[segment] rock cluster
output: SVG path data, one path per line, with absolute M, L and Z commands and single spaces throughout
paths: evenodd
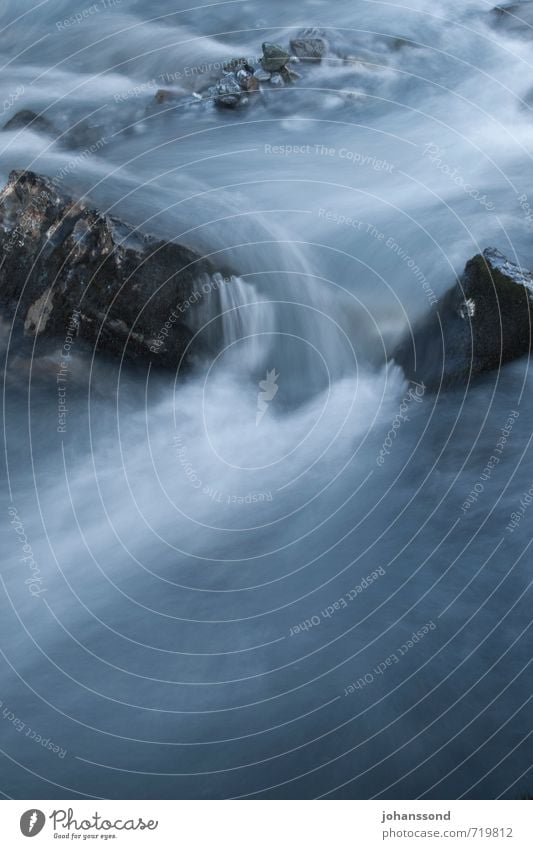
M 321 59 L 327 44 L 321 38 L 302 37 L 290 43 L 296 47 L 292 55 L 280 45 L 264 41 L 262 48 L 262 54 L 253 65 L 249 59 L 234 59 L 225 65 L 222 78 L 214 85 L 208 88 L 206 96 L 213 99 L 217 106 L 225 108 L 235 108 L 249 104 L 249 95 L 260 91 L 264 88 L 280 88 L 297 80 L 302 77 L 293 67 L 301 59 L 317 59 L 319 51 Z

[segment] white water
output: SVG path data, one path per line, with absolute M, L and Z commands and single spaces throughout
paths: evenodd
M 17 797 L 316 797 L 513 797 L 529 792 L 528 644 L 530 563 L 529 512 L 512 533 L 505 528 L 530 485 L 531 381 L 523 360 L 461 392 L 413 401 L 382 466 L 376 461 L 409 388 L 398 368 L 385 366 L 385 353 L 408 325 L 429 308 L 428 287 L 439 298 L 469 257 L 490 243 L 527 267 L 533 267 L 533 249 L 523 194 L 533 198 L 530 151 L 533 43 L 490 27 L 487 2 L 336 3 L 221 3 L 185 12 L 186 4 L 131 1 L 64 29 L 56 26 L 75 11 L 69 2 L 6 2 L 1 11 L 2 101 L 25 86 L 5 120 L 22 107 L 41 111 L 65 130 L 87 114 L 105 143 L 91 154 L 50 145 L 48 137 L 27 130 L 1 134 L 1 177 L 16 166 L 64 177 L 65 187 L 151 232 L 189 244 L 240 275 L 190 310 L 191 326 L 208 341 L 224 331 L 220 353 L 184 383 L 77 357 L 68 386 L 67 433 L 57 434 L 57 360 L 12 362 L 6 380 L 6 478 L 0 631 L 3 654 L 1 700 L 25 725 L 69 751 L 59 759 L 5 720 L 0 723 L 3 793 Z M 189 94 L 200 81 L 190 69 L 237 55 L 255 56 L 263 40 L 285 41 L 304 24 L 326 27 L 336 53 L 320 66 L 302 70 L 303 80 L 247 112 L 221 114 L 194 102 L 174 110 L 149 106 L 162 74 L 174 75 L 175 87 Z M 15 505 L 47 591 L 33 599 L 8 507 Z M 501 459 L 474 506 L 464 513 L 461 506 L 480 478 L 512 410 L 520 411 Z M 430 621 L 438 626 L 370 684 L 346 696 L 344 689 L 390 658 L 413 633 Z M 278 389 L 257 425 L 260 384 L 274 368 Z M 379 567 L 385 572 L 346 606 L 321 614 Z M 420 46 L 393 52 L 382 34 L 407 36 Z M 320 623 L 291 637 L 291 628 L 318 615 Z M 371 59 L 373 66 L 342 62 L 338 54 Z M 279 146 L 305 147 L 299 153 L 273 152 Z

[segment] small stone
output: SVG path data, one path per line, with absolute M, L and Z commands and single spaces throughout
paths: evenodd
M 216 105 L 223 106 L 229 108 L 234 108 L 238 106 L 240 102 L 240 97 L 233 95 L 220 95 L 215 98 Z
M 263 55 L 261 61 L 263 69 L 273 72 L 278 71 L 287 64 L 291 56 L 279 45 L 266 42 L 262 44 Z
M 300 74 L 291 68 L 287 66 L 285 68 L 281 69 L 280 73 L 285 83 L 290 84 L 302 78 L 301 74 Z
M 259 68 L 254 72 L 253 76 L 260 82 L 268 82 L 271 77 L 271 73 L 261 68 Z
M 236 77 L 238 81 L 241 88 L 242 89 L 249 92 L 258 90 L 259 86 L 259 80 L 250 73 L 243 69 L 242 69 L 237 72 Z
M 282 77 L 281 74 L 277 73 L 272 75 L 270 80 L 270 84 L 275 87 L 282 87 L 284 86 L 284 82 Z
M 233 59 L 227 62 L 223 66 L 223 72 L 236 72 L 240 70 L 244 70 L 252 73 L 254 69 L 248 62 L 246 58 L 242 57 Z

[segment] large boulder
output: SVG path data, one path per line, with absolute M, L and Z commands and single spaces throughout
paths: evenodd
M 161 366 L 175 367 L 186 350 L 191 337 L 189 306 L 218 288 L 211 282 L 220 276 L 212 264 L 182 245 L 160 241 L 139 232 L 115 218 L 98 212 L 81 202 L 75 202 L 49 179 L 28 171 L 13 171 L 0 195 L 0 316 L 22 325 L 25 336 L 63 339 L 75 314 L 78 336 L 100 349 L 135 359 L 152 360 Z
M 499 368 L 502 364 L 528 354 L 531 349 L 533 320 L 533 274 L 520 268 L 493 247 L 488 249 L 468 261 L 462 276 L 437 304 L 429 315 L 406 336 L 392 356 L 402 366 L 408 378 L 419 382 L 434 390 L 443 387 L 466 382 L 475 375 Z

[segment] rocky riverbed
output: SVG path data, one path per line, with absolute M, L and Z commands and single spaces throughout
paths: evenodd
M 3 410 L 0 656 L 0 764 L 3 794 L 16 799 L 315 799 L 514 799 L 531 794 L 530 627 L 533 375 L 529 366 L 532 275 L 531 103 L 533 48 L 525 3 L 494 11 L 484 0 L 435 0 L 288 4 L 285 0 L 192 4 L 187 0 L 105 0 L 79 11 L 65 0 L 5 0 L 0 6 L 0 259 L 0 350 L 3 356 Z M 21 730 L 58 744 L 59 756 Z

